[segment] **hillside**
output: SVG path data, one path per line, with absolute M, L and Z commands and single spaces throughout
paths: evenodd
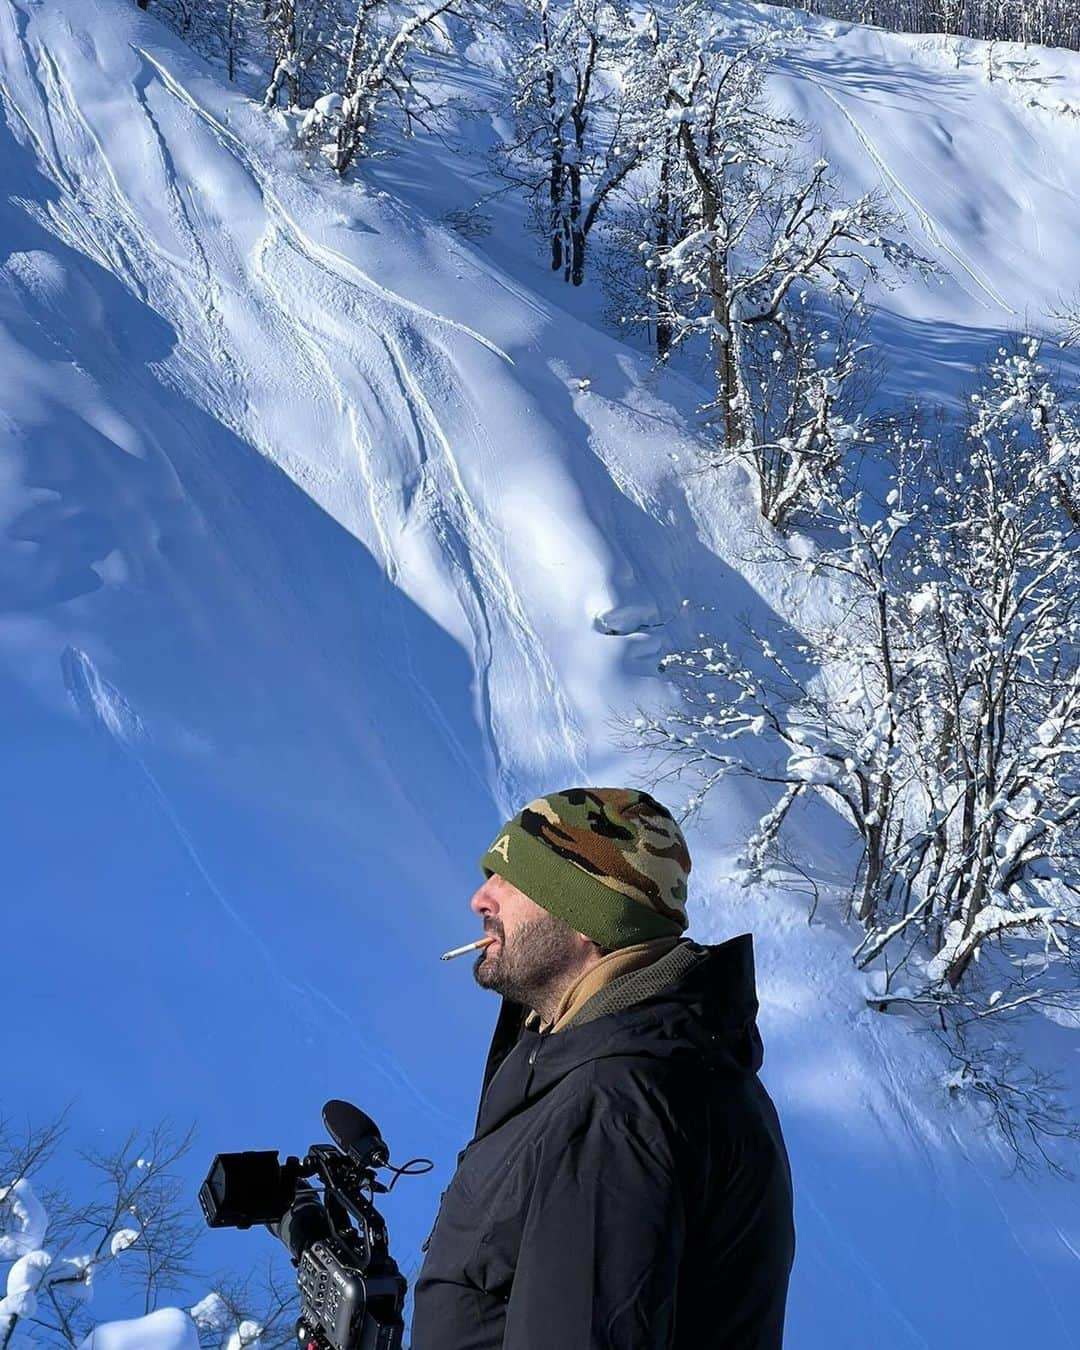
M 76 1139 L 98 1144 L 163 1115 L 199 1126 L 192 1186 L 216 1149 L 301 1148 L 316 1137 L 322 1100 L 347 1096 L 375 1116 L 398 1159 L 429 1154 L 437 1170 L 398 1189 L 385 1207 L 401 1263 L 410 1270 L 470 1123 L 493 1007 L 440 952 L 474 936 L 475 861 L 502 817 L 538 791 L 644 771 L 613 739 L 612 719 L 664 694 L 656 659 L 670 644 L 751 614 L 797 620 L 815 598 L 746 563 L 756 514 L 741 475 L 693 476 L 700 389 L 605 330 L 595 301 L 547 275 L 513 205 L 501 198 L 483 241 L 454 234 L 443 218 L 483 195 L 485 118 L 461 119 L 453 137 L 417 138 L 348 184 L 299 163 L 284 122 L 246 101 L 162 25 L 124 0 L 0 0 L 0 370 L 0 663 L 6 962 L 3 1113 L 45 1117 L 69 1102 Z M 1080 1346 L 1080 1206 L 1063 1182 L 1010 1175 L 1010 1159 L 946 1093 L 933 1043 L 900 1020 L 869 1012 L 849 958 L 852 936 L 832 914 L 809 926 L 801 896 L 749 896 L 728 881 L 741 833 L 760 803 L 730 793 L 693 828 L 695 937 L 756 934 L 767 1082 L 782 1114 L 797 1180 L 799 1245 L 787 1343 L 795 1350 L 918 1350 Z M 776 80 L 777 97 L 821 128 L 822 146 L 852 192 L 883 180 L 943 278 L 882 295 L 874 326 L 890 357 L 890 390 L 953 400 L 986 348 L 1046 315 L 1079 284 L 1080 56 L 1039 52 L 1037 70 L 1009 82 L 920 39 L 805 18 L 805 35 Z M 461 64 L 479 107 L 494 96 L 498 61 L 479 41 Z M 1078 1089 L 1076 1036 L 1061 1033 L 1060 1062 Z M 269 1239 L 248 1234 L 227 1250 L 264 1255 Z

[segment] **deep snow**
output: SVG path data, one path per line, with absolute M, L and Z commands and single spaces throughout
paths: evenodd
M 351 1097 L 377 1118 L 398 1159 L 429 1153 L 436 1173 L 401 1185 L 385 1205 L 397 1254 L 409 1271 L 469 1124 L 493 1005 L 437 954 L 475 935 L 467 906 L 477 859 L 502 815 L 539 790 L 641 771 L 613 743 L 611 717 L 661 693 L 654 665 L 669 642 L 749 613 L 797 621 L 807 596 L 746 562 L 755 517 L 740 475 L 691 479 L 698 390 L 601 330 L 591 301 L 548 278 L 510 205 L 494 206 L 494 235 L 470 243 L 439 223 L 444 212 L 476 200 L 478 168 L 441 142 L 413 142 L 351 186 L 299 167 L 284 125 L 231 92 L 176 38 L 124 0 L 0 0 L 0 370 L 0 711 L 5 869 L 4 1108 L 41 1118 L 71 1099 L 76 1138 L 104 1145 L 162 1114 L 198 1122 L 201 1148 L 305 1147 L 327 1096 Z M 847 955 L 854 939 L 831 916 L 809 928 L 798 897 L 749 897 L 725 880 L 740 833 L 761 803 L 727 795 L 696 830 L 694 935 L 708 940 L 751 928 L 757 940 L 767 1081 L 785 1122 L 797 1182 L 799 1245 L 788 1341 L 793 1350 L 1035 1345 L 1053 1350 L 1080 1344 L 1080 1224 L 1074 1188 L 1016 1178 L 972 1117 L 948 1105 L 933 1048 L 901 1022 L 868 1012 Z M 893 348 L 893 387 L 950 396 L 987 344 L 1051 309 L 1076 283 L 1077 152 L 1080 58 L 1044 55 L 1042 84 L 995 81 L 920 39 L 810 20 L 777 93 L 820 125 L 828 156 L 854 190 L 884 178 L 948 278 L 886 295 L 877 330 Z M 266 1237 L 208 1238 L 204 1256 L 265 1252 Z M 480 98 L 493 79 L 480 44 L 462 70 Z M 1075 1034 L 1061 1052 L 1075 1078 Z

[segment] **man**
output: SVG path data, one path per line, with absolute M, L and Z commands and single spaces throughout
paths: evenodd
M 690 859 L 682 833 L 666 809 L 643 791 L 573 788 L 535 800 L 504 826 L 480 861 L 486 880 L 470 901 L 492 942 L 476 961 L 476 981 L 504 996 L 484 1079 L 476 1131 L 443 1198 L 416 1291 L 411 1350 L 779 1350 L 794 1241 L 790 1172 L 775 1109 L 756 1075 L 762 1057 L 749 935 L 707 948 L 683 938 Z

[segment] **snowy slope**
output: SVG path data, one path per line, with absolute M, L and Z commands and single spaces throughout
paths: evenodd
M 717 7 L 733 43 L 765 21 L 791 32 L 787 50 L 769 84 L 772 101 L 810 128 L 807 158 L 825 157 L 849 198 L 878 187 L 906 221 L 911 242 L 942 269 L 938 280 L 928 285 L 907 285 L 878 296 L 883 308 L 875 333 L 892 354 L 886 390 L 948 400 L 956 396 L 957 374 L 976 365 L 1004 334 L 1046 328 L 1050 316 L 1080 290 L 1075 223 L 1080 207 L 1080 88 L 1076 53 L 1003 43 L 993 45 L 993 82 L 987 79 L 988 44 L 962 40 L 942 35 L 900 34 L 735 0 Z M 510 270 L 530 267 L 530 284 L 579 313 L 597 308 L 589 290 L 573 294 L 543 267 L 542 246 L 522 232 L 520 210 L 513 195 L 493 196 L 489 173 L 451 137 L 430 142 L 419 140 L 375 172 L 396 191 L 420 206 L 431 205 L 434 163 L 441 169 L 440 204 L 458 210 L 480 203 L 494 230 L 480 247 Z M 502 108 L 500 51 L 496 43 L 476 41 L 454 80 L 474 114 L 458 128 L 462 138 L 494 144 L 499 116 L 476 119 L 476 109 Z
M 379 191 L 335 184 L 298 168 L 285 128 L 225 89 L 179 41 L 125 0 L 0 0 L 0 371 L 0 657 L 6 934 L 4 1107 L 41 1114 L 73 1097 L 75 1129 L 101 1142 L 162 1113 L 198 1122 L 203 1149 L 305 1146 L 324 1097 L 351 1096 L 376 1117 L 399 1158 L 429 1152 L 437 1172 L 396 1191 L 386 1209 L 400 1257 L 410 1266 L 470 1120 L 491 1004 L 436 953 L 470 936 L 475 860 L 501 816 L 537 790 L 632 772 L 611 741 L 611 716 L 660 694 L 654 663 L 663 642 L 745 613 L 797 615 L 807 599 L 745 565 L 754 514 L 739 478 L 686 480 L 698 391 L 601 331 L 583 298 L 568 296 L 534 266 L 532 244 L 515 228 L 474 246 L 439 225 L 441 212 L 475 198 L 475 167 L 417 144 L 378 170 Z M 800 1252 L 788 1340 L 794 1350 L 1080 1344 L 1080 1227 L 1068 1188 L 1007 1177 L 1007 1160 L 946 1105 L 932 1048 L 904 1026 L 865 1011 L 838 924 L 808 926 L 798 898 L 749 899 L 723 881 L 740 830 L 759 804 L 730 798 L 715 805 L 698 836 L 696 935 L 716 939 L 751 926 L 757 935 L 769 1084 L 782 1110 L 799 1185 Z M 884 174 L 951 275 L 940 285 L 895 294 L 880 322 L 898 352 L 898 383 L 947 391 L 981 346 L 1072 288 L 1043 258 L 1076 260 L 1069 179 L 1080 124 L 1064 112 L 1028 107 L 1019 91 L 903 38 L 815 23 L 781 79 L 782 96 L 822 123 L 829 156 L 856 188 Z M 1080 63 L 1056 55 L 1047 102 L 1080 98 Z

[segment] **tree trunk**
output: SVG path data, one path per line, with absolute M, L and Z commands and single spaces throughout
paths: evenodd
M 560 142 L 557 132 L 553 137 L 552 156 L 549 179 L 549 220 L 551 240 L 551 270 L 560 271 L 563 267 L 563 239 L 564 225 L 562 209 L 562 199 L 564 172 Z
M 715 323 L 714 342 L 716 353 L 715 369 L 717 384 L 717 395 L 722 409 L 725 447 L 729 449 L 739 449 L 744 442 L 745 430 L 741 404 L 737 337 L 731 312 L 727 250 L 713 246 L 709 267 L 712 317 Z
M 231 83 L 235 80 L 235 72 L 236 12 L 236 6 L 237 0 L 229 0 L 227 12 L 227 68 L 228 78 Z
M 567 220 L 567 237 L 569 246 L 564 275 L 566 279 L 576 286 L 581 285 L 584 277 L 585 236 L 582 220 L 582 207 L 581 174 L 579 166 L 576 162 L 569 167 L 568 177 L 570 190 Z
M 656 213 L 655 242 L 658 250 L 667 250 L 671 241 L 671 176 L 673 171 L 674 149 L 672 137 L 668 135 L 665 140 L 660 166 Z M 661 266 L 657 268 L 655 288 L 656 299 L 656 343 L 658 359 L 665 362 L 670 353 L 673 339 L 673 326 L 665 311 L 667 293 L 670 279 L 668 269 Z
M 564 264 L 562 204 L 565 170 L 562 145 L 562 119 L 557 110 L 556 74 L 551 57 L 551 35 L 547 8 L 543 7 L 540 14 L 541 40 L 545 58 L 544 92 L 546 113 L 551 139 L 551 153 L 548 185 L 549 207 L 549 224 L 551 248 L 551 270 L 556 271 L 562 270 Z

